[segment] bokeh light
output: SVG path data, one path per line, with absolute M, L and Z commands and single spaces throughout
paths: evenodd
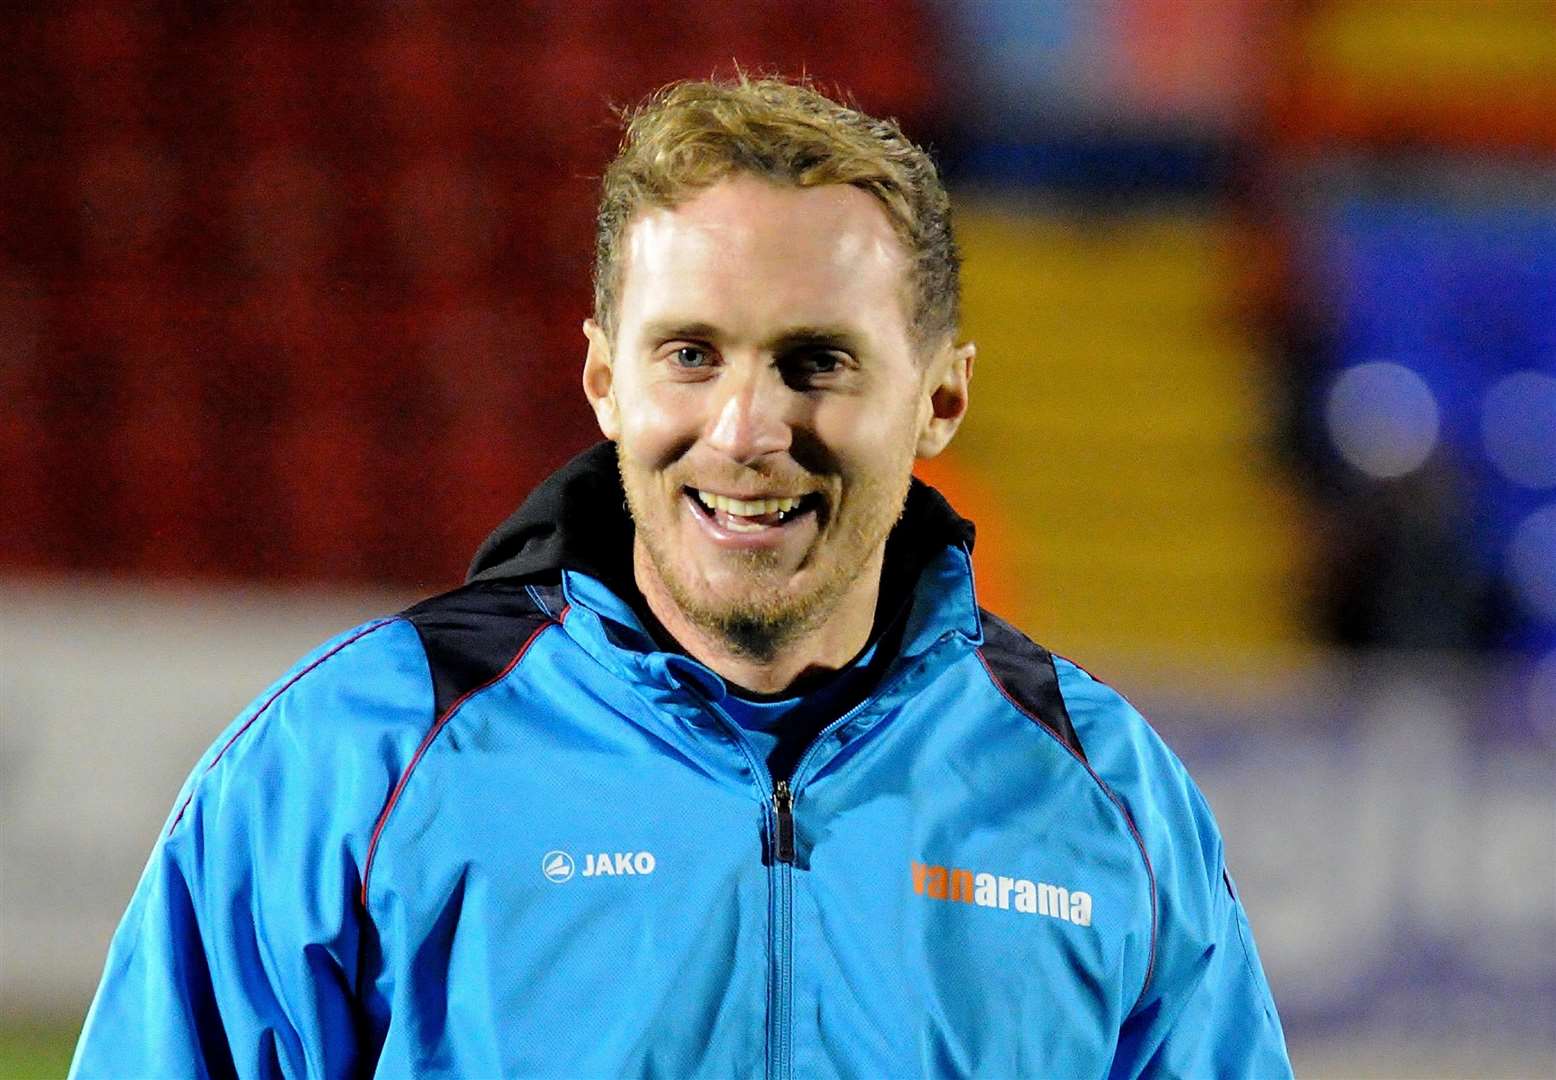
M 1420 375 L 1401 364 L 1381 361 L 1360 364 L 1341 372 L 1332 384 L 1326 404 L 1326 418 L 1332 440 L 1343 458 L 1359 470 L 1378 479 L 1397 478 L 1416 470 L 1428 459 L 1437 443 L 1440 429 L 1440 415 L 1435 396 Z

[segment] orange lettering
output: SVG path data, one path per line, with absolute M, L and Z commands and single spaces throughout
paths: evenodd
M 929 870 L 928 893 L 931 898 L 943 900 L 947 898 L 947 872 L 944 866 L 931 866 Z

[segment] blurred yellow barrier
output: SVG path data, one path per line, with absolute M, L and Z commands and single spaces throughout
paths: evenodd
M 1302 617 L 1305 516 L 1268 452 L 1273 435 L 1266 362 L 1252 331 L 1237 320 L 1240 259 L 1232 226 L 1200 211 L 1131 212 L 1114 218 L 1032 211 L 985 201 L 959 207 L 959 231 L 967 255 L 965 325 L 981 350 L 974 377 L 974 408 L 955 448 L 961 469 L 993 491 L 979 529 L 1011 566 L 1012 581 L 1001 582 L 1016 620 L 1033 636 L 1080 659 L 1247 666 L 1284 662 L 1311 641 Z

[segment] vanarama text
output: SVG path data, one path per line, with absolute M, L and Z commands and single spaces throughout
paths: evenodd
M 1092 898 L 1087 892 L 1027 879 L 935 865 L 928 865 L 913 861 L 911 865 L 914 892 L 932 899 L 954 901 L 1057 918 L 1079 926 L 1091 926 Z

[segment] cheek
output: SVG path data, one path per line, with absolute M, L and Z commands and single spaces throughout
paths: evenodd
M 816 433 L 834 451 L 844 471 L 865 470 L 875 472 L 885 467 L 897 467 L 902 460 L 911 458 L 916 441 L 917 419 L 912 403 L 899 401 L 863 400 L 849 403 L 849 408 L 819 412 L 816 418 Z
M 682 387 L 660 387 L 637 390 L 618 399 L 622 447 L 630 458 L 645 466 L 660 466 L 681 455 L 697 437 L 698 423 L 694 402 Z

